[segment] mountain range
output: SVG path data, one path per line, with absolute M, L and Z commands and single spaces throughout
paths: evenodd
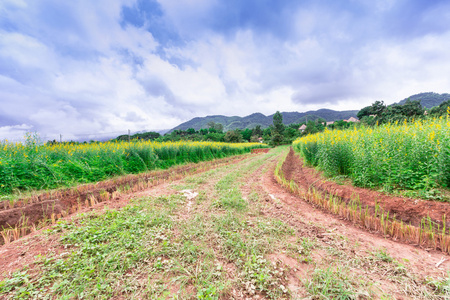
M 217 115 L 202 117 L 197 117 L 181 124 L 170 130 L 170 132 L 176 130 L 186 130 L 189 128 L 193 128 L 197 130 L 204 128 L 208 128 L 208 123 L 212 121 L 213 122 L 222 124 L 224 127 L 224 131 L 239 129 L 253 128 L 257 125 L 261 125 L 262 128 L 266 128 L 273 123 L 273 114 L 268 116 L 261 113 L 255 113 L 245 117 L 233 116 L 229 117 L 221 115 Z M 340 111 L 336 111 L 328 109 L 318 109 L 320 110 L 300 113 L 301 112 L 282 112 L 283 119 L 283 123 L 287 125 L 295 123 L 301 123 L 310 120 L 315 120 L 321 118 L 327 121 L 332 121 L 346 119 L 357 116 L 358 110 Z
M 201 117 L 196 117 L 175 127 L 168 131 L 169 132 L 176 130 L 186 130 L 190 128 L 197 130 L 204 128 L 208 128 L 208 123 L 212 121 L 213 122 L 222 124 L 224 127 L 224 131 L 239 129 L 253 128 L 257 125 L 261 125 L 262 129 L 270 126 L 273 122 L 273 114 L 268 116 L 261 113 L 254 113 L 245 117 L 216 115 Z M 355 117 L 359 110 L 337 111 L 326 109 L 319 109 L 319 110 L 300 113 L 301 112 L 282 112 L 283 119 L 283 123 L 287 125 L 295 123 L 302 123 L 309 120 L 315 120 L 321 118 L 327 121 L 334 121 L 346 119 L 351 117 Z M 450 94 L 446 93 L 441 94 L 430 92 L 426 92 L 413 95 L 398 102 L 393 104 L 403 105 L 408 99 L 413 101 L 420 100 L 423 107 L 430 108 L 437 106 L 441 103 L 450 99 Z

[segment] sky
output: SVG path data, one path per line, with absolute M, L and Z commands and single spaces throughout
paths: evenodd
M 37 132 L 43 140 L 64 139 L 97 139 L 107 135 L 117 135 L 132 131 L 169 129 L 193 118 L 211 115 L 244 116 L 257 112 L 269 115 L 279 111 L 305 111 L 326 108 L 338 110 L 358 110 L 378 100 L 390 104 L 421 92 L 449 93 L 450 86 L 450 1 L 377 0 L 95 0 L 62 1 L 58 0 L 0 0 L 0 139 L 19 140 L 28 132 Z

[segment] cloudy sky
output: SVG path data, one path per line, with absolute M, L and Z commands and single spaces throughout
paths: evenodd
M 143 130 L 169 129 L 194 117 L 218 114 L 243 116 L 256 112 L 271 114 L 277 111 L 304 111 L 326 108 L 340 110 L 359 109 L 377 100 L 393 103 L 420 92 L 450 93 L 450 1 L 378 0 L 108 0 L 0 0 L 0 139 L 19 139 L 27 132 L 38 132 L 43 139 L 58 139 L 61 133 L 64 139 L 81 138 L 88 134 L 104 134 Z

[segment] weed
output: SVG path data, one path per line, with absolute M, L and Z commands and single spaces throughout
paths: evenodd
M 26 282 L 20 280 L 20 286 L 6 282 L 1 292 L 13 291 L 13 294 L 18 295 L 24 291 L 31 293 L 37 290 L 41 290 L 62 297 L 70 297 L 77 295 L 87 297 L 95 297 L 99 295 L 114 295 L 121 291 L 114 290 L 114 283 L 123 273 L 135 266 L 138 262 L 149 258 L 156 249 L 164 247 L 166 242 L 165 235 L 171 224 L 170 220 L 167 216 L 167 210 L 158 211 L 153 210 L 147 214 L 143 209 L 149 209 L 142 202 L 138 205 L 127 207 L 121 211 L 108 211 L 102 215 L 89 215 L 78 222 L 80 226 L 72 225 L 62 222 L 55 225 L 54 230 L 62 232 L 61 242 L 64 247 L 73 250 L 66 258 L 54 258 L 41 260 L 42 273 L 40 277 Z
M 334 269 L 330 267 L 324 270 L 320 269 L 316 269 L 312 275 L 310 279 L 305 282 L 305 286 L 310 295 L 318 297 L 320 299 L 356 299 L 358 294 L 356 288 L 356 284 L 349 279 L 346 271 L 338 268 Z
M 436 278 L 438 279 L 428 278 L 426 280 L 426 284 L 429 285 L 436 294 L 443 295 L 450 297 L 450 275 L 449 272 L 447 278 Z

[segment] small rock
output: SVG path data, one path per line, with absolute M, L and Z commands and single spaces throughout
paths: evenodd
M 181 193 L 188 199 L 186 200 L 191 200 L 198 196 L 199 195 L 198 193 L 191 190 L 183 190 L 179 193 Z

